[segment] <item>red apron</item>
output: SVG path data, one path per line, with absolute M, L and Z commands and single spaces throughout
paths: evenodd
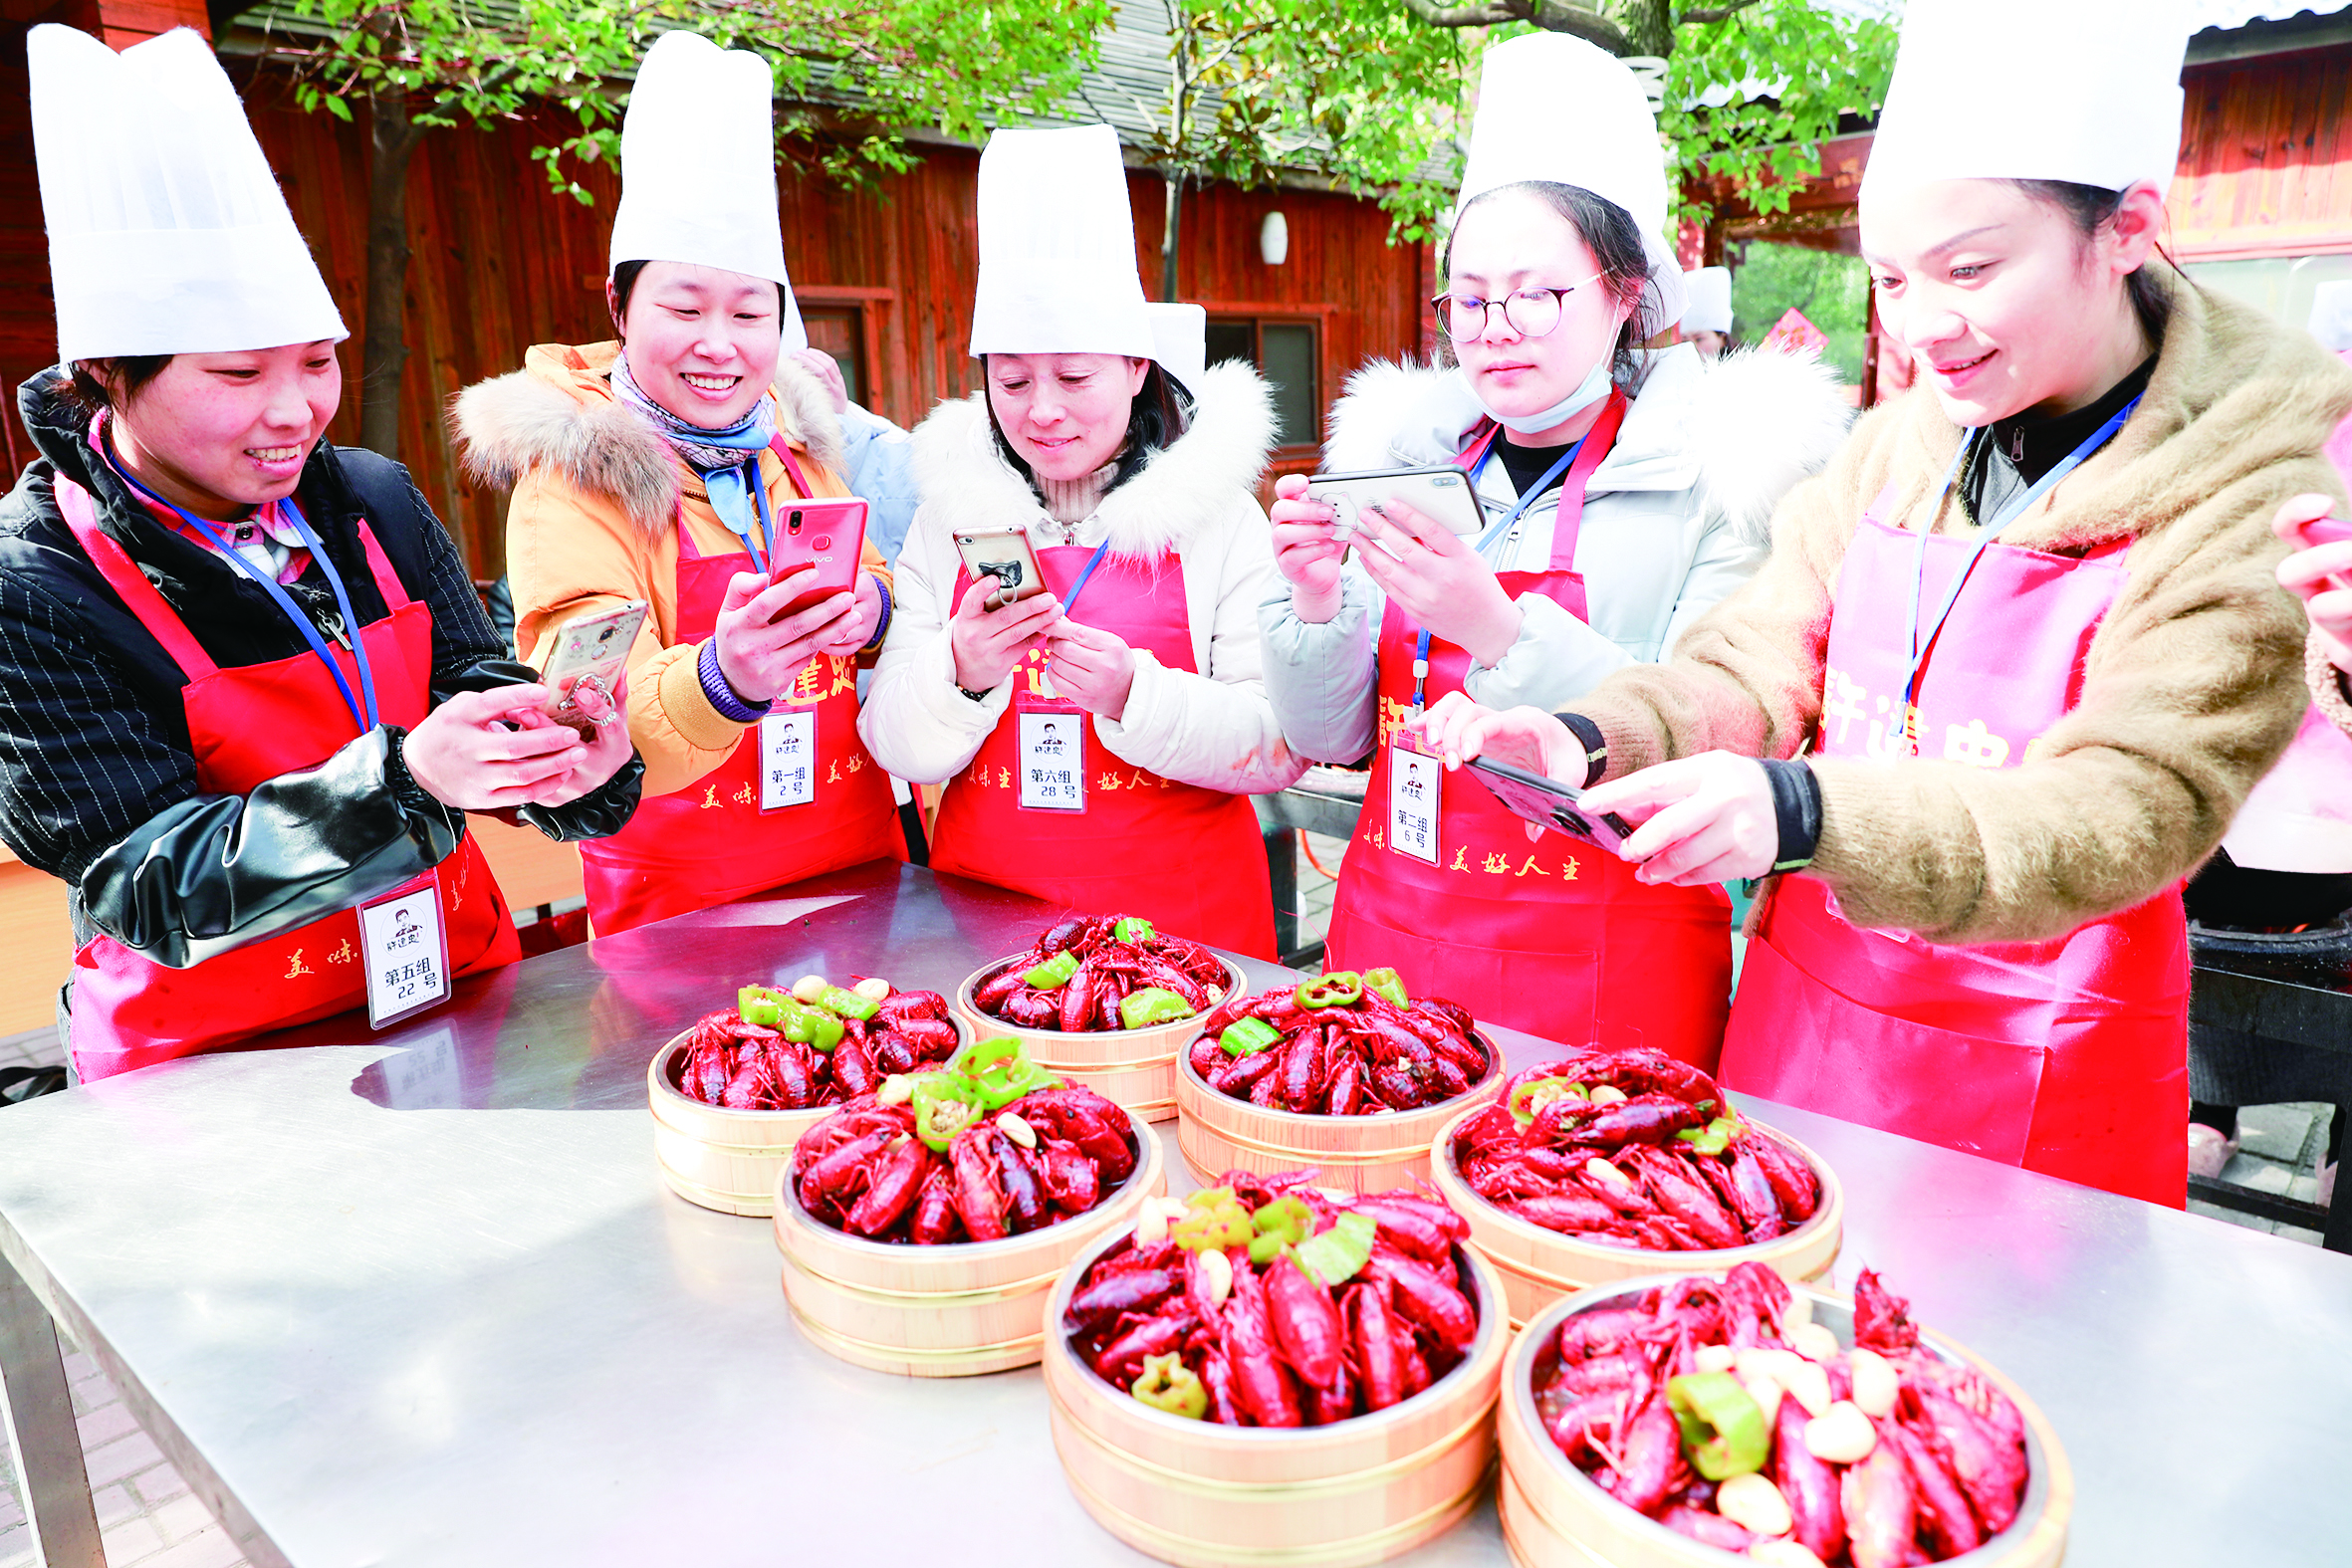
M 1417 630 L 1392 600 L 1383 615 L 1378 655 L 1379 744 L 1354 846 L 1342 867 L 1326 945 L 1329 968 L 1395 967 L 1410 992 L 1451 998 L 1485 1020 L 1572 1045 L 1652 1046 L 1712 1069 L 1721 1046 L 1731 987 L 1730 905 L 1721 888 L 1647 887 L 1611 852 L 1552 831 L 1530 843 L 1527 825 L 1465 772 L 1443 778 L 1437 866 L 1388 844 L 1391 746 L 1410 714 Z M 1585 581 L 1573 567 L 1586 480 L 1612 443 L 1626 403 L 1616 395 L 1563 480 L 1548 570 L 1497 573 L 1508 596 L 1536 591 L 1584 620 Z M 1465 649 L 1433 637 L 1426 686 L 1428 702 L 1462 688 L 1471 662 Z M 1494 437 L 1492 425 L 1463 457 L 1472 459 Z
M 857 738 L 856 659 L 820 653 L 814 656 L 775 703 L 775 711 L 814 710 L 816 717 L 816 798 L 766 813 L 760 809 L 760 727 L 748 727 L 727 760 L 694 784 L 669 795 L 645 798 L 619 834 L 580 844 L 590 925 L 605 936 L 875 859 L 904 859 L 904 841 L 887 778 Z M 698 642 L 711 635 L 731 577 L 759 569 L 748 551 L 701 557 L 691 544 L 681 504 L 677 519 L 676 643 Z M 804 498 L 811 493 L 796 460 L 780 440 L 772 445 Z
M 1848 924 L 1822 881 L 1794 873 L 1776 884 L 1748 953 L 1722 1063 L 1726 1086 L 2176 1209 L 2185 1204 L 2189 964 L 2185 919 L 2177 889 L 2048 942 L 1954 946 Z M 1985 550 L 1919 680 L 1916 731 L 1925 756 L 1982 767 L 2017 767 L 2078 700 L 2089 642 L 2126 577 L 2122 547 L 2107 547 L 2077 560 L 1992 542 Z M 1905 621 L 1920 537 L 1885 523 L 1892 486 L 1862 518 L 1839 574 L 1828 644 L 1820 755 L 1902 760 L 1914 754 L 1904 737 Z M 1920 597 L 1941 603 L 1974 542 L 1943 535 L 1929 537 Z
M 154 964 L 101 934 L 75 956 L 70 1036 L 76 1071 L 85 1083 L 165 1060 L 239 1044 L 253 1036 L 366 1006 L 357 914 L 348 909 L 180 970 Z M 268 780 L 323 763 L 359 733 L 333 678 L 310 651 L 275 662 L 220 669 L 118 544 L 98 528 L 89 493 L 61 475 L 53 483 L 62 515 L 106 580 L 187 676 L 182 698 L 201 792 L 243 795 Z M 385 725 L 414 728 L 431 709 L 432 623 L 428 607 L 409 598 L 364 520 L 357 531 L 388 615 L 360 629 L 376 684 L 379 715 Z M 451 973 L 458 977 L 515 962 L 521 951 L 506 905 L 476 842 L 470 835 L 432 871 L 402 885 L 407 890 L 438 883 Z M 338 647 L 334 652 L 354 692 L 359 684 L 353 654 Z
M 1275 958 L 1271 887 L 1258 817 L 1245 796 L 1166 779 L 1121 761 L 1104 745 L 1090 715 L 1046 695 L 1047 650 L 1034 646 L 1016 669 L 1016 698 L 967 768 L 946 782 L 931 849 L 933 869 L 1032 894 L 1085 914 L 1131 914 L 1149 919 L 1162 931 L 1251 956 Z M 1171 669 L 1197 673 L 1179 556 L 1171 553 L 1150 563 L 1107 555 L 1087 582 L 1084 624 L 1115 634 Z M 1086 778 L 1083 812 L 1020 808 L 1018 719 L 1022 712 L 1066 712 L 1081 729 Z M 1048 585 L 1063 596 L 1095 551 L 1064 545 L 1037 551 Z M 959 567 L 953 602 L 960 602 L 972 579 Z

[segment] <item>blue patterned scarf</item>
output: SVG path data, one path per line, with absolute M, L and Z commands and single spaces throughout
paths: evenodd
M 630 375 L 625 351 L 614 359 L 611 382 L 622 401 L 645 415 L 683 461 L 701 477 L 715 513 L 758 556 L 764 556 L 752 486 L 758 482 L 758 453 L 768 448 L 778 431 L 773 399 L 764 394 L 739 422 L 717 430 L 686 421 L 644 393 Z

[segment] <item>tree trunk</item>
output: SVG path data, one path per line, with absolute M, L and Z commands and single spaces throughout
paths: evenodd
M 360 383 L 360 444 L 388 458 L 398 458 L 402 373 L 407 352 L 404 342 L 404 294 L 410 252 L 406 237 L 405 187 L 410 154 L 421 129 L 410 121 L 405 96 L 388 90 L 370 98 L 372 155 L 369 172 L 367 269 L 362 369 Z
M 1670 58 L 1674 51 L 1675 22 L 1669 0 L 1629 0 L 1619 11 L 1631 55 Z
M 1183 175 L 1172 172 L 1164 176 L 1166 187 L 1165 216 L 1162 250 L 1162 301 L 1173 302 L 1178 300 L 1178 272 L 1180 225 L 1182 205 Z

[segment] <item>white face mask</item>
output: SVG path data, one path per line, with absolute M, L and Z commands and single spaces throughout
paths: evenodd
M 1565 398 L 1544 410 L 1527 415 L 1505 415 L 1489 405 L 1477 391 L 1475 382 L 1465 375 L 1473 397 L 1484 411 L 1506 429 L 1523 435 L 1550 430 L 1605 397 L 1612 388 L 1612 355 L 1604 352 L 1578 386 Z

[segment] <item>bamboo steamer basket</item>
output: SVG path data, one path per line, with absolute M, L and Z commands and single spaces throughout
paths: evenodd
M 1409 1188 L 1432 1177 L 1432 1147 L 1444 1126 L 1486 1107 L 1501 1091 L 1506 1075 L 1500 1050 L 1481 1034 L 1472 1035 L 1489 1056 L 1488 1068 L 1463 1095 L 1414 1111 L 1364 1116 L 1330 1116 L 1270 1109 L 1218 1092 L 1194 1069 L 1188 1057 L 1178 1063 L 1179 1146 L 1187 1163 L 1204 1181 L 1213 1182 L 1226 1170 L 1240 1169 L 1263 1175 L 1316 1166 L 1321 1184 L 1360 1193 Z
M 924 1246 L 876 1241 L 846 1233 L 815 1220 L 801 1204 L 787 1164 L 772 1195 L 776 1240 L 784 1258 L 783 1287 L 797 1323 L 807 1338 L 835 1357 L 869 1369 L 918 1377 L 977 1375 L 1036 1364 L 1043 1353 L 1049 1296 L 1068 1262 L 1106 1235 L 1127 1233 L 1144 1199 L 1165 1193 L 1164 1157 L 1159 1139 L 1130 1111 L 1138 1163 L 1127 1179 L 1092 1211 L 1038 1231 L 993 1241 Z
M 1106 1383 L 1075 1357 L 1060 1326 L 1070 1295 L 1093 1259 L 1125 1236 L 1114 1232 L 1067 1268 L 1048 1307 L 1045 1370 L 1055 1445 L 1072 1491 L 1095 1520 L 1130 1547 L 1184 1568 L 1346 1568 L 1383 1561 L 1433 1539 L 1463 1519 L 1482 1496 L 1494 1463 L 1494 1409 L 1509 1331 L 1498 1306 L 1499 1281 L 1492 1267 L 1465 1246 L 1455 1250 L 1462 1283 L 1481 1313 L 1478 1332 L 1466 1360 L 1422 1393 L 1384 1411 L 1325 1427 L 1285 1430 L 1232 1428 L 1155 1411 Z
M 677 1195 L 704 1208 L 744 1217 L 769 1218 L 774 1212 L 774 1197 L 780 1176 L 800 1135 L 836 1107 L 828 1106 L 800 1110 L 748 1111 L 708 1105 L 687 1095 L 677 1086 L 691 1029 L 670 1039 L 652 1058 L 647 1071 L 648 1104 L 653 1118 L 656 1161 L 665 1183 Z M 950 1016 L 957 1029 L 959 1046 L 973 1038 L 966 1023 Z
M 1572 1314 L 1608 1306 L 1692 1272 L 1677 1270 L 1582 1290 L 1542 1311 L 1513 1345 L 1504 1371 L 1498 1423 L 1502 1464 L 1499 1509 L 1506 1540 L 1520 1568 L 1725 1568 L 1750 1561 L 1747 1556 L 1702 1545 L 1616 1501 L 1560 1455 L 1542 1425 L 1534 1399 L 1533 1382 L 1556 1364 L 1558 1328 Z M 2074 1493 L 2072 1470 L 2054 1431 L 2036 1407 L 1999 1371 L 1945 1335 L 1922 1329 L 1922 1348 L 1951 1363 L 1975 1368 L 2015 1404 L 2026 1425 L 2028 1479 L 2020 1510 L 2012 1525 L 1973 1551 L 1946 1560 L 1936 1568 L 2056 1568 L 2063 1558 Z M 1814 1319 L 1835 1331 L 1842 1345 L 1851 1346 L 1852 1298 L 1797 1284 L 1794 1292 L 1813 1301 Z
M 1167 1121 L 1177 1114 L 1177 1061 L 1198 1032 L 1202 1014 L 1143 1029 L 1070 1033 L 1022 1027 L 983 1012 L 973 1001 L 977 989 L 1022 954 L 1013 954 L 981 966 L 957 991 L 953 1004 L 961 1021 L 981 1038 L 1013 1037 L 1023 1041 L 1031 1058 L 1046 1070 L 1104 1096 L 1149 1122 Z M 1221 1001 L 1247 989 L 1246 976 L 1231 960 L 1222 960 L 1227 977 Z
M 1792 1283 L 1819 1277 L 1832 1265 L 1842 1242 L 1843 1188 L 1827 1164 L 1797 1140 L 1751 1119 L 1749 1125 L 1804 1160 L 1820 1181 L 1821 1195 L 1815 1214 L 1796 1229 L 1770 1240 L 1725 1249 L 1669 1252 L 1579 1240 L 1511 1216 L 1476 1193 L 1463 1177 L 1455 1154 L 1458 1136 L 1479 1106 L 1454 1117 L 1438 1135 L 1431 1159 L 1431 1179 L 1447 1203 L 1470 1224 L 1470 1243 L 1498 1267 L 1514 1327 L 1523 1327 L 1559 1297 L 1584 1288 L 1655 1273 L 1662 1265 L 1696 1271 L 1728 1268 L 1749 1260 L 1764 1262 Z

